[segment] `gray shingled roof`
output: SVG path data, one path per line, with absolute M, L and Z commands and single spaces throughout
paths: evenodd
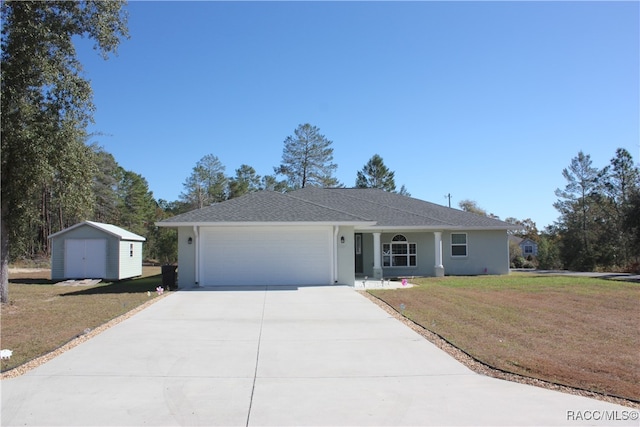
M 367 219 L 331 208 L 320 206 L 314 203 L 285 194 L 269 191 L 259 191 L 226 201 L 169 218 L 160 222 L 160 224 L 171 223 L 200 223 L 241 222 L 305 222 L 360 223 Z
M 197 224 L 235 222 L 314 222 L 349 223 L 363 226 L 386 227 L 429 228 L 433 229 L 478 228 L 503 229 L 514 228 L 511 224 L 498 220 L 377 189 L 338 188 L 330 189 L 308 187 L 285 194 L 267 191 L 257 192 L 189 212 L 164 220 L 159 225 Z
M 376 189 L 340 188 L 331 189 L 306 188 L 289 193 L 293 196 L 315 202 L 328 207 L 340 207 L 350 213 L 365 216 L 374 219 L 379 227 L 471 228 L 512 228 L 511 224 L 498 220 L 451 208 L 398 194 Z

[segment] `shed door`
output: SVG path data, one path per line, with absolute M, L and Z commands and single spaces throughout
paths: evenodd
M 102 278 L 106 277 L 106 239 L 67 239 L 65 242 L 65 278 Z
M 226 227 L 203 229 L 201 236 L 202 242 L 200 264 L 201 268 L 200 285 L 207 286 L 264 285 L 326 285 L 331 284 L 333 260 L 333 252 L 332 245 L 333 239 L 331 227 Z

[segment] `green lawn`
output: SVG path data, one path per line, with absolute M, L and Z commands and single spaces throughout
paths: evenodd
M 454 277 L 413 279 L 419 286 L 413 288 L 396 290 L 371 290 L 370 293 L 400 312 L 400 304 L 404 304 L 404 315 L 424 328 L 437 334 L 483 363 L 495 368 L 530 377 L 636 401 L 640 401 L 640 284 L 602 279 L 517 273 L 503 276 Z

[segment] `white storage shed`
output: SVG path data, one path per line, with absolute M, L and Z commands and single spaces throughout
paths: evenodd
M 49 236 L 52 244 L 51 267 L 51 280 L 98 278 L 106 280 L 119 280 L 142 275 L 142 246 L 145 238 L 114 225 L 89 221 L 85 221 L 58 232 Z

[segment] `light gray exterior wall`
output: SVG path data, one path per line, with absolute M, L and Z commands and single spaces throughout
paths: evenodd
M 337 274 L 337 284 L 353 286 L 355 279 L 354 237 L 354 227 L 350 226 L 341 226 L 338 231 L 337 240 L 337 261 L 338 265 Z M 345 243 L 341 243 L 340 239 L 343 235 L 345 239 Z
M 181 288 L 190 288 L 196 286 L 196 247 L 198 239 L 196 237 L 193 227 L 178 227 L 178 286 Z M 188 243 L 188 238 L 192 238 L 192 244 Z
M 64 255 L 65 251 L 64 246 L 64 236 L 59 237 L 51 239 L 51 279 L 55 280 L 64 279 Z
M 446 275 L 472 275 L 487 274 L 500 275 L 509 273 L 509 252 L 507 235 L 506 230 L 491 230 L 487 231 L 449 231 L 443 232 L 442 238 L 443 242 L 443 263 Z M 467 233 L 467 257 L 453 257 L 451 253 L 451 233 Z
M 123 240 L 119 242 L 119 266 L 118 279 L 122 279 L 136 277 L 142 275 L 142 242 Z M 131 247 L 133 244 L 133 256 L 131 256 Z
M 57 280 L 68 279 L 65 276 L 65 240 L 70 239 L 106 239 L 107 244 L 106 249 L 106 277 L 101 278 L 105 280 L 118 280 L 126 278 L 138 276 L 142 274 L 142 242 L 134 242 L 122 241 L 117 237 L 88 225 L 83 225 L 60 234 L 52 238 L 51 273 L 51 280 Z M 129 260 L 129 243 L 134 243 L 134 259 Z M 121 254 L 123 246 L 126 246 L 126 258 L 123 258 Z M 133 263 L 138 263 L 137 269 Z M 139 256 L 135 256 L 136 252 Z
M 442 231 L 443 264 L 446 275 L 509 274 L 509 259 L 507 235 L 505 230 L 473 231 Z M 435 258 L 435 236 L 433 232 L 406 232 L 399 231 L 389 233 L 385 232 L 381 234 L 380 244 L 389 243 L 397 233 L 406 236 L 408 243 L 417 243 L 417 265 L 413 267 L 385 267 L 381 262 L 384 278 L 412 276 L 434 276 Z M 373 277 L 373 234 L 369 232 L 363 232 L 363 276 Z M 451 252 L 451 233 L 467 233 L 467 257 L 452 257 Z

